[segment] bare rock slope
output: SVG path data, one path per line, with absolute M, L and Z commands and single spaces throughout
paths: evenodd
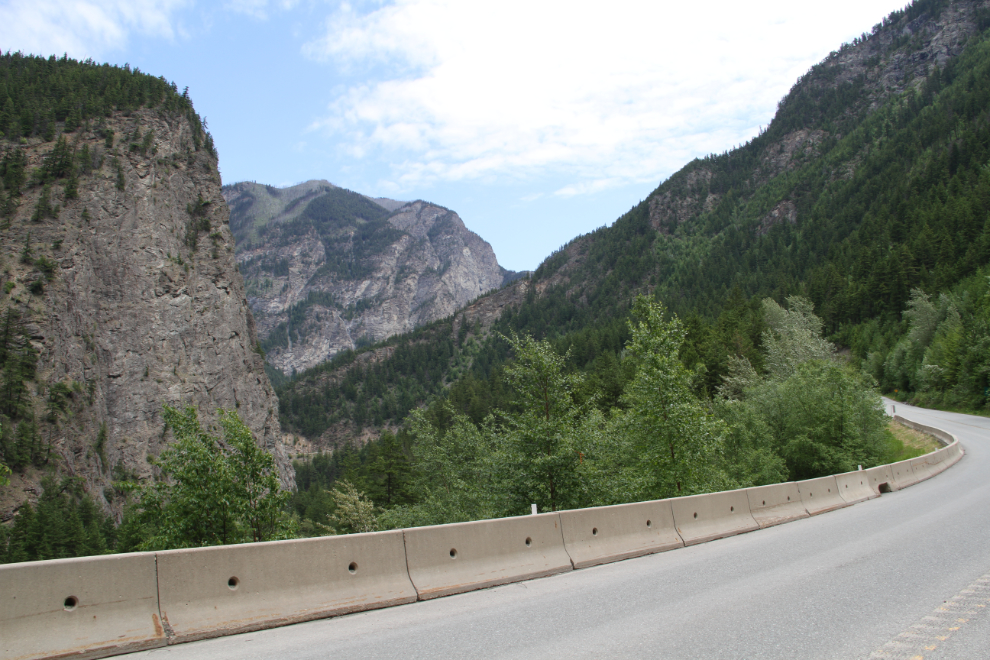
M 232 209 L 231 224 L 237 240 L 237 255 L 247 283 L 248 296 L 270 364 L 287 374 L 313 367 L 343 351 L 378 341 L 450 315 L 480 295 L 499 287 L 514 274 L 500 267 L 490 244 L 469 230 L 455 212 L 423 201 L 403 203 L 385 199 L 371 199 L 322 181 L 313 181 L 283 189 L 251 183 L 239 183 L 224 188 L 224 195 Z

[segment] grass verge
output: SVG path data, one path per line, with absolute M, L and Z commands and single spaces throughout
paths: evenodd
M 900 424 L 891 420 L 886 430 L 890 462 L 896 462 L 920 456 L 936 450 L 941 447 L 937 440 L 933 437 Z

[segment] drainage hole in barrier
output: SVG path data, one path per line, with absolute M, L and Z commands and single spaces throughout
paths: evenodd
M 527 537 L 525 540 L 525 545 L 528 547 L 532 545 L 532 541 L 531 537 Z
M 730 506 L 730 512 L 734 512 L 734 506 Z
M 239 583 L 239 579 L 236 577 L 230 577 L 228 581 L 228 587 L 232 590 L 237 590 Z
M 791 500 L 790 496 L 788 496 L 787 499 L 787 501 L 790 501 Z
M 457 550 L 452 548 L 449 553 L 451 558 L 456 558 L 457 554 Z
M 829 494 L 831 491 L 830 487 L 828 490 Z
M 765 501 L 766 500 L 762 501 L 762 506 L 765 506 L 766 505 Z
M 598 533 L 598 532 L 597 528 L 593 528 L 592 531 L 592 533 L 595 537 Z
M 885 483 L 880 483 L 879 488 L 880 493 L 890 493 L 891 491 L 889 484 Z
M 348 567 L 348 571 L 352 574 L 355 574 L 358 568 L 358 564 L 355 562 L 351 562 Z
M 68 596 L 64 601 L 64 609 L 67 611 L 72 611 L 77 607 L 78 603 L 78 599 L 74 596 Z
M 649 528 L 653 527 L 652 526 L 652 522 L 651 520 L 647 520 L 646 522 L 646 526 Z
M 694 518 L 696 519 L 698 516 L 699 515 L 695 512 L 693 515 Z

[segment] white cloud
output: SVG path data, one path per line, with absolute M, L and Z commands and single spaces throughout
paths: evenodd
M 283 11 L 287 11 L 292 9 L 299 4 L 298 0 L 275 0 L 270 2 L 269 0 L 226 0 L 223 5 L 224 9 L 247 15 L 259 20 L 267 20 L 272 9 Z
M 229 0 L 223 3 L 224 9 L 248 15 L 261 20 L 267 19 L 269 0 Z
M 344 3 L 327 21 L 323 35 L 302 48 L 309 58 L 334 64 L 355 79 L 360 72 L 367 77 L 336 96 L 328 116 L 311 126 L 338 136 L 351 158 L 375 156 L 392 162 L 392 176 L 381 184 L 404 190 L 440 181 L 481 180 L 494 177 L 522 181 L 549 172 L 574 180 L 555 194 L 571 196 L 664 177 L 695 155 L 722 151 L 752 135 L 771 118 L 778 100 L 808 67 L 901 4 L 901 0 L 835 0 L 826 12 L 818 4 L 778 0 L 754 2 L 678 3 L 614 0 L 608 3 L 567 0 L 401 0 L 366 11 Z
M 589 180 L 578 183 L 565 186 L 555 191 L 553 194 L 560 197 L 570 197 L 604 191 L 618 186 L 622 184 L 623 180 L 614 176 L 613 178 Z
M 76 58 L 99 57 L 107 52 L 124 48 L 131 33 L 173 39 L 177 31 L 172 15 L 186 4 L 186 0 L 7 0 L 0 8 L 0 48 L 7 50 L 19 50 L 27 54 L 46 55 L 67 53 Z

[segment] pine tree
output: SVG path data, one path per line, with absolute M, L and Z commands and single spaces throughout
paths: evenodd
M 507 460 L 506 480 L 519 500 L 520 509 L 535 502 L 541 510 L 554 511 L 574 505 L 579 499 L 578 478 L 579 453 L 577 431 L 582 410 L 574 401 L 573 394 L 583 380 L 578 374 L 566 374 L 563 369 L 569 355 L 558 355 L 548 341 L 537 341 L 528 336 L 513 335 L 505 338 L 515 352 L 515 361 L 505 369 L 506 378 L 516 395 L 515 410 L 500 411 L 499 415 L 505 420 L 504 446 Z

